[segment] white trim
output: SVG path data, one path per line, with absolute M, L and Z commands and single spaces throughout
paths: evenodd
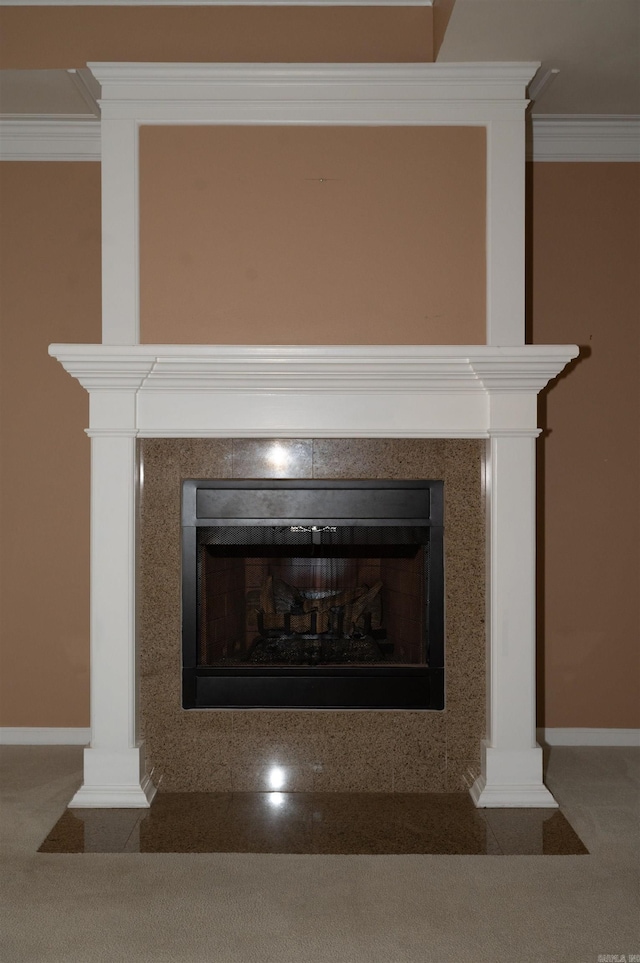
M 94 438 L 151 437 L 450 437 L 536 438 L 536 395 L 578 352 L 575 346 L 560 345 L 519 347 L 394 345 L 348 346 L 57 345 L 48 350 L 91 395 L 90 435 Z
M 558 804 L 543 782 L 543 754 L 540 746 L 517 746 L 518 739 L 513 733 L 496 733 L 504 746 L 492 746 L 488 739 L 482 741 L 482 772 L 469 791 L 476 806 L 482 808 L 522 807 L 529 808 L 556 808 Z M 522 711 L 516 712 L 503 697 L 512 693 L 502 690 L 499 694 L 504 724 L 503 729 L 509 729 L 509 719 L 520 724 L 525 720 Z M 527 701 L 534 698 L 535 673 L 528 683 Z M 533 646 L 529 644 L 529 655 L 533 656 Z
M 75 745 L 86 746 L 91 742 L 91 729 L 76 727 L 0 727 L 0 745 Z
M 94 118 L 80 118 L 76 115 L 61 116 L 57 119 L 51 116 L 34 117 L 30 116 L 0 117 L 0 161 L 101 161 L 101 128 L 100 121 Z
M 572 115 L 533 116 L 533 162 L 640 162 L 640 116 Z
M 632 117 L 589 118 L 577 116 L 533 116 L 533 150 L 527 158 L 536 162 L 640 162 L 640 118 Z M 31 161 L 101 161 L 100 121 L 94 117 L 77 115 L 59 116 L 10 115 L 0 118 L 0 160 Z
M 100 95 L 100 88 L 92 74 L 87 68 L 71 68 L 66 71 L 72 82 L 93 116 L 99 118 L 100 116 L 100 109 L 98 103 Z
M 118 786 L 108 785 L 87 787 L 83 785 L 75 794 L 69 803 L 67 808 L 149 808 L 158 790 L 152 783 L 150 775 L 145 774 L 141 777 L 139 785 L 135 784 L 131 786 Z
M 600 746 L 604 747 L 625 746 L 640 747 L 640 729 L 604 728 L 539 728 L 537 732 L 539 741 L 548 746 Z

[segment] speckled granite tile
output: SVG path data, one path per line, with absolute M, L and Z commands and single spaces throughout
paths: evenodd
M 293 793 L 308 792 L 312 791 L 314 783 L 314 768 L 312 764 L 289 763 L 285 765 L 243 764 L 234 763 L 232 771 L 232 791 L 237 792 L 265 793 L 272 792 Z
M 459 707 L 458 711 L 449 713 L 446 731 L 446 747 L 447 759 L 455 757 L 462 758 L 480 758 L 480 744 L 485 735 L 486 729 L 486 719 L 484 711 L 474 703 L 466 707 L 462 703 Z M 466 718 L 464 714 L 466 708 Z
M 313 477 L 330 479 L 353 478 L 372 478 L 406 480 L 419 479 L 439 479 L 443 477 L 446 440 L 434 439 L 376 439 L 359 438 L 355 439 L 315 439 L 313 443 Z
M 480 773 L 480 752 L 478 748 L 477 756 L 473 756 L 469 758 L 463 758 L 447 754 L 447 766 L 445 776 L 445 783 L 446 791 L 450 793 L 468 793 L 471 787 Z
M 314 772 L 313 791 L 321 793 L 346 792 L 353 793 L 384 792 L 391 793 L 393 789 L 393 776 L 392 765 L 371 757 L 363 759 L 351 754 L 351 757 L 341 762 L 335 763 L 327 767 L 320 767 Z
M 185 766 L 184 756 L 176 757 L 168 753 L 161 756 L 162 764 L 158 768 L 159 775 L 157 778 L 158 788 L 165 792 L 231 792 L 233 788 L 232 770 L 230 766 L 216 762 L 209 754 L 206 747 L 201 746 L 197 757 L 189 758 L 189 764 Z
M 260 763 L 264 765 L 281 765 L 293 763 L 312 763 L 318 761 L 321 713 L 312 711 L 260 710 L 244 711 L 233 711 L 232 745 L 235 758 L 240 765 L 255 764 Z
M 394 758 L 393 791 L 402 793 L 425 792 L 439 792 L 444 791 L 446 758 L 446 719 L 444 713 L 427 711 L 428 712 L 406 712 L 394 714 Z
M 432 729 L 433 745 L 429 747 L 429 736 L 404 744 L 398 734 L 400 712 L 212 712 L 228 721 L 212 723 L 207 712 L 181 710 L 180 673 L 181 650 L 180 605 L 180 496 L 182 479 L 193 477 L 269 477 L 264 461 L 275 440 L 149 439 L 141 442 L 145 476 L 141 507 L 139 624 L 142 728 L 146 741 L 148 764 L 164 775 L 167 787 L 192 791 L 230 787 L 235 765 L 238 775 L 272 763 L 276 752 L 279 761 L 313 769 L 313 786 L 324 791 L 390 791 L 402 785 L 420 787 L 420 792 L 441 788 L 442 729 Z M 473 756 L 485 729 L 478 724 L 478 706 L 484 711 L 484 582 L 484 535 L 480 478 L 483 443 L 475 440 L 330 439 L 284 442 L 296 454 L 298 468 L 280 477 L 304 477 L 445 478 L 445 529 L 447 632 L 447 712 L 442 717 L 451 731 L 451 746 L 461 754 Z M 229 732 L 232 715 L 238 724 Z
M 312 440 L 296 439 L 234 439 L 233 444 L 233 473 L 235 478 L 312 478 L 312 462 L 313 444 Z
M 445 762 L 443 757 L 441 769 L 434 763 L 425 763 L 418 760 L 407 759 L 401 766 L 397 766 L 394 771 L 393 788 L 393 793 L 421 793 L 444 792 L 446 787 L 446 772 L 444 766 Z

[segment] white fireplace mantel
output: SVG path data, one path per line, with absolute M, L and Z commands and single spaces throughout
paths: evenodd
M 502 432 L 537 435 L 536 395 L 577 353 L 575 346 L 557 345 L 515 347 L 395 345 L 352 346 L 184 345 L 52 345 L 49 350 L 91 395 L 90 434 L 132 432 L 141 437 L 270 437 L 277 434 L 283 437 L 488 437 Z
M 75 806 L 147 806 L 154 794 L 137 728 L 136 625 L 137 437 L 261 437 L 482 438 L 486 440 L 487 668 L 488 715 L 480 775 L 471 792 L 478 806 L 555 806 L 555 801 L 542 782 L 542 753 L 535 740 L 535 454 L 538 392 L 578 354 L 576 346 L 525 346 L 525 92 L 539 64 L 99 64 L 89 64 L 85 78 L 99 100 L 101 111 L 103 345 L 52 345 L 51 352 L 89 392 L 92 457 L 91 522 L 91 686 L 92 746 L 85 751 L 84 782 L 71 804 Z M 147 124 L 424 125 L 482 126 L 486 135 L 486 345 L 254 346 L 140 345 L 139 132 Z
M 579 353 L 574 345 L 499 348 L 484 346 L 327 346 L 51 345 L 50 352 L 89 391 L 92 450 L 92 631 L 91 635 L 92 745 L 85 753 L 84 783 L 72 802 L 73 806 L 148 806 L 154 794 L 137 731 L 136 680 L 136 437 L 471 437 L 487 439 L 485 488 L 486 496 L 488 580 L 487 607 L 487 663 L 488 713 L 481 774 L 471 793 L 478 806 L 555 806 L 555 801 L 542 782 L 542 755 L 535 738 L 535 457 L 537 393 Z

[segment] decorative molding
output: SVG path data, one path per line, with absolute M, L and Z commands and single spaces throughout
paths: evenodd
M 640 117 L 595 118 L 559 116 L 532 117 L 533 137 L 533 149 L 528 158 L 536 162 L 640 162 Z M 92 116 L 67 115 L 56 118 L 51 115 L 0 116 L 0 160 L 31 161 L 101 161 L 100 120 Z
M 46 745 L 73 745 L 84 746 L 89 744 L 91 740 L 91 728 L 63 727 L 0 727 L 0 745 L 21 745 L 25 746 Z
M 480 776 L 470 788 L 470 795 L 477 808 L 557 808 L 558 804 L 554 797 L 542 782 L 533 783 L 529 786 L 498 785 L 489 787 L 485 776 Z
M 98 345 L 52 344 L 48 350 L 87 391 L 198 392 L 257 394 L 266 392 L 305 393 L 432 393 L 538 392 L 578 354 L 578 347 L 569 345 L 529 345 L 518 347 L 420 345 L 326 346 L 211 345 Z
M 140 778 L 140 783 L 129 786 L 109 785 L 101 785 L 81 786 L 69 803 L 67 808 L 149 808 L 156 794 L 157 789 L 152 782 L 150 775 L 145 774 Z
M 541 115 L 533 117 L 533 151 L 531 159 L 536 162 L 640 162 L 640 116 Z
M 91 395 L 89 435 L 93 438 L 146 437 L 414 437 L 534 438 L 538 435 L 536 395 L 578 352 L 577 346 L 524 346 L 520 347 L 392 345 L 354 346 L 51 345 L 49 351 Z
M 365 125 L 370 124 L 485 124 L 491 120 L 521 119 L 526 102 L 526 86 L 540 65 L 536 63 L 322 64 L 187 64 L 99 63 L 87 64 L 102 89 L 101 106 L 103 116 L 134 119 L 139 123 L 289 123 Z
M 91 117 L 81 117 L 70 115 L 60 117 L 27 115 L 23 117 L 13 115 L 0 118 L 0 161 L 101 161 L 101 128 L 99 119 Z
M 73 68 L 66 71 L 72 81 L 74 86 L 88 107 L 93 116 L 99 118 L 100 116 L 99 100 L 101 91 L 99 85 L 91 72 L 86 68 Z
M 640 729 L 602 728 L 555 728 L 539 728 L 537 732 L 539 741 L 546 746 L 583 746 L 618 747 L 623 746 L 640 747 Z

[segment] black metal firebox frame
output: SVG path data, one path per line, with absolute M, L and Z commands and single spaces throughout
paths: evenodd
M 182 505 L 182 570 L 183 708 L 419 709 L 440 710 L 444 708 L 444 622 L 443 481 L 295 480 L 230 480 L 190 479 L 183 482 Z M 427 614 L 428 665 L 237 666 L 213 667 L 198 665 L 197 529 L 202 526 L 367 526 L 405 528 L 410 527 L 428 528 L 429 557 L 427 578 L 429 583 Z

